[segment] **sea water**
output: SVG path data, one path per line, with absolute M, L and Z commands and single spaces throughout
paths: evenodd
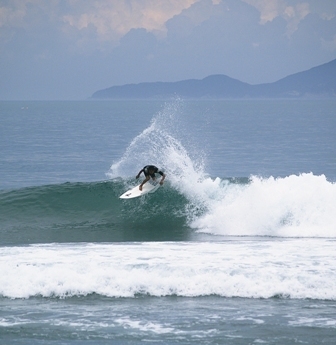
M 161 101 L 0 102 L 0 344 L 136 344 L 146 342 L 168 344 L 335 344 L 336 340 L 336 100 L 300 100 L 188 101 L 177 99 Z M 165 170 L 168 178 L 155 194 L 132 200 L 120 200 L 119 195 L 138 182 L 134 176 L 146 164 L 154 164 Z

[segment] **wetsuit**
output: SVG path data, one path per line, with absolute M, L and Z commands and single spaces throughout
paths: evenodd
M 155 178 L 155 173 L 157 173 L 161 175 L 162 176 L 165 174 L 161 171 L 155 166 L 151 165 L 148 165 L 146 166 L 142 169 L 138 175 L 139 175 L 143 172 L 145 176 L 145 177 L 150 176 L 150 177 Z M 151 173 L 150 175 L 149 170 L 153 170 L 154 172 L 152 175 Z

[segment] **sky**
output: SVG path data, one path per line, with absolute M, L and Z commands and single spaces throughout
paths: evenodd
M 201 79 L 214 74 L 221 74 L 252 84 L 274 82 L 288 75 L 309 69 L 330 61 L 336 58 L 336 0 L 92 0 L 0 0 L 0 100 L 85 100 L 96 91 L 116 85 L 145 82 L 166 81 L 176 81 L 188 79 Z

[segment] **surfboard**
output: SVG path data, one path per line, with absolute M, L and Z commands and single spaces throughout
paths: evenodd
M 142 191 L 139 190 L 139 185 L 127 191 L 118 198 L 125 199 L 129 199 L 139 197 L 144 195 L 148 193 L 152 193 L 156 191 L 160 186 L 159 182 L 149 181 L 143 185 Z

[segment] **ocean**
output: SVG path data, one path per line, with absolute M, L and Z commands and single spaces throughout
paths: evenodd
M 1 101 L 0 107 L 0 344 L 70 344 L 226 344 L 231 345 L 264 344 L 288 345 L 297 344 L 336 344 L 336 100 L 184 100 L 177 97 L 166 101 Z M 119 195 L 140 182 L 134 177 L 146 164 L 153 164 L 164 170 L 167 176 L 164 184 L 155 193 L 131 200 L 120 200 Z

